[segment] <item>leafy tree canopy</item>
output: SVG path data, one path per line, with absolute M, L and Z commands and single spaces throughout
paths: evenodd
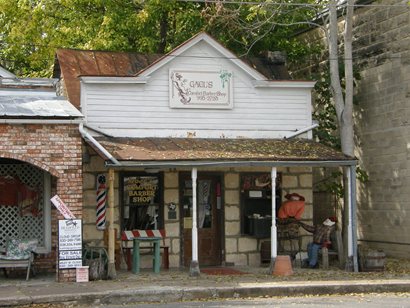
M 0 35 L 0 63 L 18 75 L 27 76 L 50 76 L 56 48 L 69 48 L 126 51 L 153 52 L 164 52 L 186 40 L 194 33 L 200 31 L 203 25 L 203 20 L 200 15 L 201 5 L 193 3 L 155 0 L 146 1 L 130 0 L 0 0 L 0 29 L 3 29 Z
M 283 6 L 272 5 L 272 1 L 253 1 L 246 5 L 223 3 L 189 2 L 173 0 L 0 0 L 0 64 L 20 76 L 51 76 L 56 48 L 69 48 L 145 52 L 150 53 L 157 52 L 161 53 L 169 51 L 201 30 L 208 32 L 238 54 L 255 54 L 263 50 L 285 50 L 290 59 L 300 57 L 308 52 L 308 48 L 292 38 L 291 34 L 300 27 L 298 21 L 313 17 L 312 11 L 299 6 L 286 5 L 286 3 L 314 2 L 317 0 L 277 0 L 273 3 L 282 2 Z M 276 27 L 281 24 L 293 24 L 286 27 Z

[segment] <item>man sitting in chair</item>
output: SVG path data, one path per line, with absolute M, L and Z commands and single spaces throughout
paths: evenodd
M 302 228 L 311 233 L 313 233 L 313 242 L 310 242 L 307 247 L 308 253 L 308 259 L 303 260 L 302 267 L 307 268 L 318 268 L 318 252 L 321 247 L 330 247 L 331 244 L 330 237 L 331 232 L 334 230 L 336 218 L 332 217 L 328 217 L 321 225 L 312 226 L 305 224 L 302 222 L 298 221 L 298 223 Z

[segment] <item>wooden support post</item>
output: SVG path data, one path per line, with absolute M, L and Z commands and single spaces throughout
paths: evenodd
M 115 176 L 114 169 L 110 168 L 109 170 L 108 179 L 109 192 L 108 193 L 108 247 L 108 274 L 107 272 L 108 279 L 115 279 L 117 275 L 116 276 L 115 261 L 115 240 L 114 217 L 114 203 L 115 199 L 114 194 L 114 188 Z

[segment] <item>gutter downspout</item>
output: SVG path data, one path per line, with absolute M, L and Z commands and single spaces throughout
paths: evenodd
M 309 131 L 319 126 L 319 124 L 317 123 L 315 123 L 310 126 L 304 128 L 296 131 L 297 132 L 292 133 L 287 136 L 286 136 L 282 139 L 290 139 L 297 136 L 301 134 Z
M 109 279 L 115 279 L 117 276 L 115 266 L 115 239 L 114 216 L 114 201 L 115 203 L 114 185 L 115 175 L 114 170 L 111 166 L 108 171 L 109 172 L 108 181 L 108 239 L 108 271 L 107 275 Z M 119 166 L 121 165 L 104 147 L 87 132 L 84 130 L 83 123 L 80 123 L 79 127 L 79 131 L 83 138 L 87 139 L 93 143 L 93 145 L 97 147 L 114 165 Z
M 90 140 L 92 144 L 96 146 L 109 160 L 111 160 L 114 165 L 119 166 L 122 164 L 114 157 L 93 137 L 87 132 L 84 129 L 83 123 L 80 123 L 79 126 L 79 130 L 83 138 Z

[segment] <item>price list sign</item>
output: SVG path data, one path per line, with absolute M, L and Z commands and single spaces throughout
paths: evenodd
M 82 266 L 82 223 L 81 219 L 68 219 L 64 220 L 59 220 L 59 269 L 77 268 Z

